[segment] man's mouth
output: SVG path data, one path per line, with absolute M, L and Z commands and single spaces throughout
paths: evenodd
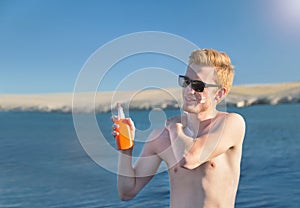
M 205 103 L 206 102 L 206 98 L 204 97 L 200 99 L 186 98 L 185 97 L 185 102 L 188 103 Z
M 186 98 L 185 97 L 185 101 L 189 103 L 196 102 L 198 101 L 196 99 Z

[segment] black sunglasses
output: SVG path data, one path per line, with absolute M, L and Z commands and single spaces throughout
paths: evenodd
M 178 79 L 178 83 L 181 87 L 186 88 L 190 83 L 191 85 L 191 87 L 194 91 L 199 92 L 203 92 L 204 90 L 204 88 L 209 87 L 221 87 L 221 85 L 213 84 L 208 84 L 203 82 L 199 80 L 192 80 L 186 76 L 180 75 L 179 75 Z

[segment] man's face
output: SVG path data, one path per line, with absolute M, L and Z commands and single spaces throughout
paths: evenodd
M 204 88 L 204 92 L 197 92 L 191 88 L 191 84 L 184 88 L 183 89 L 182 93 L 183 97 L 183 110 L 190 113 L 199 113 L 204 112 L 210 109 L 211 108 L 215 108 L 214 98 L 215 98 L 217 88 L 213 87 Z M 191 64 L 187 69 L 185 76 L 186 76 L 192 80 L 199 80 L 204 82 L 208 84 L 216 84 L 214 80 L 215 72 L 213 67 L 202 65 Z

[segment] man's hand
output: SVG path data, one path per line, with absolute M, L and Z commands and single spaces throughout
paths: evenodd
M 111 118 L 114 124 L 112 126 L 112 134 L 117 140 L 117 145 L 119 150 L 125 150 L 132 149 L 133 147 L 133 143 L 135 135 L 135 126 L 133 121 L 129 118 L 118 119 L 118 117 L 116 116 L 114 116 Z M 121 132 L 122 136 L 120 134 Z M 131 140 L 131 142 L 128 141 Z
M 193 143 L 193 138 L 190 137 L 185 134 L 184 129 L 186 126 L 186 117 L 184 114 L 183 116 L 179 116 L 169 119 L 166 124 L 166 127 L 169 132 L 172 150 L 176 160 L 176 163 L 180 163 L 178 164 L 182 165 L 185 163 L 184 159 L 184 155 L 189 151 L 194 142 Z
M 135 129 L 136 131 L 135 125 L 132 119 L 130 118 L 126 118 L 121 121 L 129 126 L 133 136 L 135 135 Z M 112 134 L 115 138 L 118 134 L 118 132 L 116 131 L 119 127 L 120 126 L 114 123 L 118 120 L 118 117 L 116 116 L 112 116 L 111 119 L 114 124 L 112 126 Z

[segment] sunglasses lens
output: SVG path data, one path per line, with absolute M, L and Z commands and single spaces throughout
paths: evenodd
M 189 78 L 188 78 L 184 76 L 179 76 L 178 83 L 180 86 L 185 88 L 186 87 L 190 84 L 190 82 Z
M 194 80 L 190 80 L 188 77 L 180 75 L 178 79 L 178 83 L 181 87 L 185 88 L 190 84 L 191 84 L 191 88 L 197 92 L 203 92 L 204 88 L 205 88 L 205 84 L 201 81 Z
M 203 82 L 199 81 L 193 81 L 191 85 L 192 89 L 196 91 L 197 92 L 203 92 L 205 87 L 205 84 Z

